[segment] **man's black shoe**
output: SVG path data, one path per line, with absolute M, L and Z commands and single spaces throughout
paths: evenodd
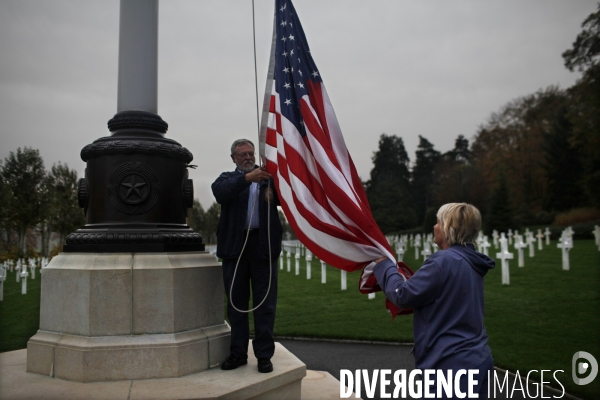
M 273 365 L 269 359 L 263 358 L 259 358 L 258 361 L 258 371 L 261 373 L 269 373 L 273 371 Z
M 232 370 L 238 368 L 239 366 L 246 365 L 247 363 L 247 359 L 241 358 L 239 358 L 233 355 L 229 355 L 221 365 L 221 369 L 224 370 Z

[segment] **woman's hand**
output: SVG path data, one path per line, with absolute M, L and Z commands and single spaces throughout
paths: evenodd
M 377 264 L 382 261 L 388 258 L 386 257 L 381 257 L 377 259 L 373 262 L 375 262 Z

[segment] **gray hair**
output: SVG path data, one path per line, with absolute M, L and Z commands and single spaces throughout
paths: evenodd
M 234 141 L 231 147 L 231 155 L 234 155 L 236 147 L 249 144 L 250 145 L 254 148 L 256 147 L 254 145 L 250 140 L 246 139 L 239 139 Z
M 442 206 L 437 213 L 437 217 L 441 225 L 441 229 L 443 232 L 450 247 L 455 244 L 464 245 L 468 243 L 475 243 L 480 230 L 482 221 L 480 213 L 478 209 L 472 205 L 465 203 L 449 203 Z

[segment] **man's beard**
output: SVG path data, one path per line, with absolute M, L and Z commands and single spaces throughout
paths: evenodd
M 247 164 L 244 164 L 238 165 L 238 169 L 243 172 L 247 172 L 246 173 L 253 171 L 255 168 L 254 162 L 250 163 L 249 161 Z

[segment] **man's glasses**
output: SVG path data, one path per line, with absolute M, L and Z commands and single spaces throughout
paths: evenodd
M 235 155 L 240 158 L 253 157 L 255 156 L 255 152 L 245 152 L 243 153 L 236 153 Z

